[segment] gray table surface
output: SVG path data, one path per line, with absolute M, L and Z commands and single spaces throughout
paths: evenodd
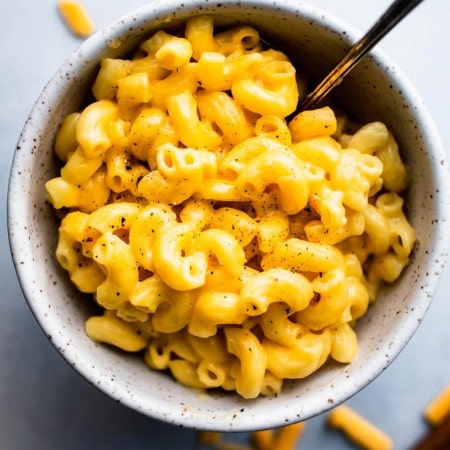
M 0 172 L 0 187 L 3 206 L 0 210 L 0 289 L 0 450 L 143 449 L 195 449 L 196 433 L 152 420 L 119 405 L 91 386 L 75 372 L 52 347 L 36 323 L 21 293 L 10 257 L 6 224 L 6 200 L 8 175 L 16 142 L 29 111 L 46 82 L 66 58 L 82 41 L 67 32 L 56 11 L 56 0 L 1 0 L 0 5 Z M 430 309 L 422 325 L 405 350 L 371 385 L 349 400 L 348 404 L 374 422 L 394 439 L 396 449 L 408 449 L 429 430 L 421 415 L 424 407 L 434 395 L 450 382 L 450 264 L 446 265 L 442 280 Z M 420 92 L 438 127 L 447 152 L 450 157 L 450 3 L 446 0 L 428 0 L 422 4 L 379 44 L 400 66 Z M 364 32 L 388 5 L 390 0 L 310 0 L 314 4 L 331 12 Z M 325 427 L 325 416 L 310 420 L 298 447 L 306 450 L 349 449 L 354 448 L 338 433 Z M 85 0 L 99 28 L 132 9 L 145 4 L 146 0 Z M 236 434 L 227 437 L 242 443 L 248 437 L 244 434 Z

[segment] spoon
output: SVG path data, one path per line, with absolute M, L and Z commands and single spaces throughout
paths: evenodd
M 375 44 L 381 40 L 385 35 L 423 0 L 395 0 L 392 4 L 362 38 L 355 43 L 341 60 L 329 74 L 318 84 L 316 88 L 305 97 L 298 105 L 297 111 L 312 109 L 336 86 L 342 81 L 345 76 L 362 58 L 365 54 L 373 48 Z

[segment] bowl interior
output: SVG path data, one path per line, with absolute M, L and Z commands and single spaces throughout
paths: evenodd
M 65 115 L 80 108 L 89 98 L 89 89 L 102 56 L 125 56 L 137 43 L 157 29 L 176 27 L 193 14 L 213 13 L 218 25 L 253 24 L 267 41 L 288 53 L 300 70 L 304 70 L 313 79 L 324 75 L 340 58 L 348 47 L 359 35 L 339 20 L 300 2 L 287 0 L 275 5 L 268 2 L 249 0 L 241 3 L 213 1 L 186 1 L 183 6 L 173 0 L 153 2 L 109 26 L 86 41 L 64 65 L 46 87 L 28 119 L 18 145 L 11 173 L 9 199 L 9 226 L 11 247 L 21 285 L 32 310 L 44 331 L 64 357 L 89 381 L 117 400 L 147 415 L 176 424 L 197 428 L 234 431 L 273 427 L 312 417 L 347 399 L 374 379 L 395 357 L 413 334 L 429 305 L 444 260 L 446 244 L 445 229 L 446 206 L 443 200 L 445 195 L 443 154 L 435 129 L 419 97 L 390 59 L 378 50 L 360 64 L 334 92 L 334 99 L 342 108 L 361 121 L 380 120 L 388 125 L 397 139 L 411 175 L 411 185 L 407 200 L 408 215 L 418 235 L 418 242 L 411 263 L 398 282 L 382 291 L 380 297 L 357 326 L 360 347 L 358 359 L 350 365 L 328 364 L 311 377 L 300 381 L 287 383 L 278 397 L 245 401 L 234 395 L 217 392 L 203 393 L 182 387 L 166 375 L 149 370 L 141 359 L 92 342 L 84 333 L 84 321 L 93 312 L 92 301 L 75 290 L 55 261 L 54 252 L 57 235 L 57 222 L 51 209 L 45 202 L 44 183 L 56 173 L 57 165 L 53 156 L 53 140 L 58 126 Z

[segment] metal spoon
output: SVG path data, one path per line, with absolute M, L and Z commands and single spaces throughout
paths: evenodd
M 297 108 L 297 112 L 308 109 L 313 109 L 333 88 L 339 84 L 345 76 L 362 58 L 365 54 L 373 48 L 375 44 L 381 40 L 385 35 L 423 0 L 395 0 L 392 4 L 378 20 L 361 39 L 354 44 L 347 53 L 329 74 L 321 81 L 319 85 L 300 102 Z

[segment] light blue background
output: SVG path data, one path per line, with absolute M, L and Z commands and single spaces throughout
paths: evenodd
M 53 348 L 37 325 L 22 296 L 9 254 L 6 225 L 6 203 L 7 181 L 14 149 L 23 124 L 34 102 L 47 81 L 65 59 L 82 42 L 69 33 L 58 16 L 55 0 L 1 0 L 0 5 L 0 185 L 2 199 L 0 240 L 0 450 L 143 449 L 196 449 L 196 433 L 154 421 L 125 408 L 104 396 L 73 371 Z M 397 450 L 407 450 L 429 430 L 420 415 L 428 401 L 450 381 L 450 267 L 447 263 L 439 289 L 423 324 L 406 349 L 378 379 L 347 403 L 374 422 L 394 439 Z M 418 89 L 434 118 L 450 157 L 450 3 L 446 0 L 426 0 L 379 44 L 399 65 Z M 389 0 L 310 0 L 313 4 L 328 10 L 364 32 L 389 4 Z M 305 450 L 337 450 L 354 448 L 338 433 L 324 426 L 324 416 L 310 420 L 298 447 Z M 85 0 L 99 28 L 132 9 L 145 4 L 145 0 Z M 244 443 L 247 436 L 240 434 L 228 437 Z

